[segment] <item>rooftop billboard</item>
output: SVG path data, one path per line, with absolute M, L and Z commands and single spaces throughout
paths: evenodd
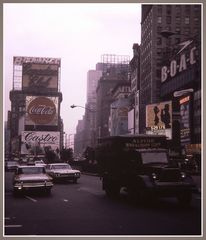
M 22 89 L 24 90 L 29 89 L 33 90 L 34 89 L 40 89 L 42 90 L 43 88 L 48 89 L 52 89 L 57 90 L 58 88 L 58 65 L 54 64 L 47 64 L 27 63 L 23 63 L 22 80 Z

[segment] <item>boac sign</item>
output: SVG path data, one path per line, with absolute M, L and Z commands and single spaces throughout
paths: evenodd
M 196 62 L 195 56 L 195 52 L 197 48 L 195 46 L 191 48 L 187 54 L 185 52 L 181 54 L 182 50 L 184 49 L 192 43 L 194 41 L 187 41 L 183 43 L 180 44 L 184 46 L 182 48 L 178 53 L 178 54 L 181 53 L 179 59 L 174 59 L 171 61 L 169 66 L 163 66 L 161 70 L 161 81 L 164 82 L 170 77 L 172 77 L 171 78 L 176 76 L 176 74 L 180 73 L 186 70 L 187 70 L 188 67 L 195 64 Z

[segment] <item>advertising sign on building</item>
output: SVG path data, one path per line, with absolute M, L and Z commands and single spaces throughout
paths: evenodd
M 180 49 L 179 50 L 175 56 L 174 59 L 171 60 L 169 66 L 163 66 L 161 70 L 161 79 L 162 83 L 168 80 L 169 79 L 174 77 L 180 73 L 185 71 L 186 70 L 190 67 L 197 63 L 196 54 L 197 56 L 197 48 L 198 47 L 194 46 L 194 41 L 192 40 L 188 40 L 179 44 Z
M 180 102 L 180 135 L 181 143 L 183 144 L 190 143 L 191 141 L 191 135 L 190 124 L 191 124 L 190 120 L 191 116 L 190 103 L 190 97 L 189 95 L 180 99 L 179 104 Z
M 171 139 L 172 135 L 172 102 L 170 101 L 166 101 L 168 102 L 162 102 L 154 104 L 151 104 L 146 106 L 146 130 L 147 134 L 151 134 L 164 135 L 170 139 Z
M 31 131 L 23 131 L 21 135 L 21 154 L 43 154 L 44 152 L 45 147 L 47 147 L 53 150 L 59 149 L 60 147 L 60 132 L 53 132 L 37 131 L 39 132 Z
M 53 126 L 58 124 L 58 97 L 54 97 L 36 96 L 27 96 L 26 99 L 26 108 L 25 125 L 46 125 Z
M 58 65 L 52 64 L 46 64 L 28 63 L 23 63 L 22 80 L 22 88 L 23 90 L 28 89 L 40 89 L 44 88 L 49 89 L 53 89 L 57 90 L 58 88 Z
M 16 65 L 23 65 L 23 63 L 31 63 L 48 64 L 54 64 L 59 66 L 60 68 L 61 63 L 61 59 L 59 58 L 55 58 L 39 57 L 27 57 L 19 56 L 15 56 L 13 59 L 13 64 Z

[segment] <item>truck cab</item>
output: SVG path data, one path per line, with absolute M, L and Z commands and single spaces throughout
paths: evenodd
M 178 166 L 174 166 L 169 160 L 166 138 L 165 136 L 151 135 L 129 135 L 127 136 L 113 136 L 100 139 L 96 151 L 97 160 L 99 167 L 99 171 L 102 181 L 102 187 L 103 189 L 109 197 L 117 197 L 120 193 L 120 189 L 124 188 L 128 193 L 130 197 L 136 200 L 141 200 L 145 198 L 152 199 L 150 196 L 154 197 L 158 196 L 159 197 L 163 196 L 176 197 L 181 204 L 188 205 L 192 199 L 192 192 L 195 188 L 195 184 L 190 176 L 180 170 Z

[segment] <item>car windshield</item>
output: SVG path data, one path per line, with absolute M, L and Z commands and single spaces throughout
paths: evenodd
M 31 167 L 27 167 L 25 168 L 19 168 L 18 173 L 21 174 L 36 174 L 45 173 L 45 171 L 43 167 L 33 167 L 29 168 Z
M 16 165 L 17 165 L 19 164 L 15 161 L 9 161 L 8 160 L 7 165 L 13 165 L 11 166 Z
M 143 164 L 152 163 L 165 163 L 169 162 L 167 160 L 167 156 L 166 152 L 143 152 L 141 153 L 142 159 Z
M 67 164 L 63 165 L 54 165 L 50 168 L 52 169 L 56 169 L 54 170 L 59 169 L 71 169 L 71 166 Z
M 37 161 L 34 162 L 37 164 L 41 164 L 45 163 L 41 160 Z

